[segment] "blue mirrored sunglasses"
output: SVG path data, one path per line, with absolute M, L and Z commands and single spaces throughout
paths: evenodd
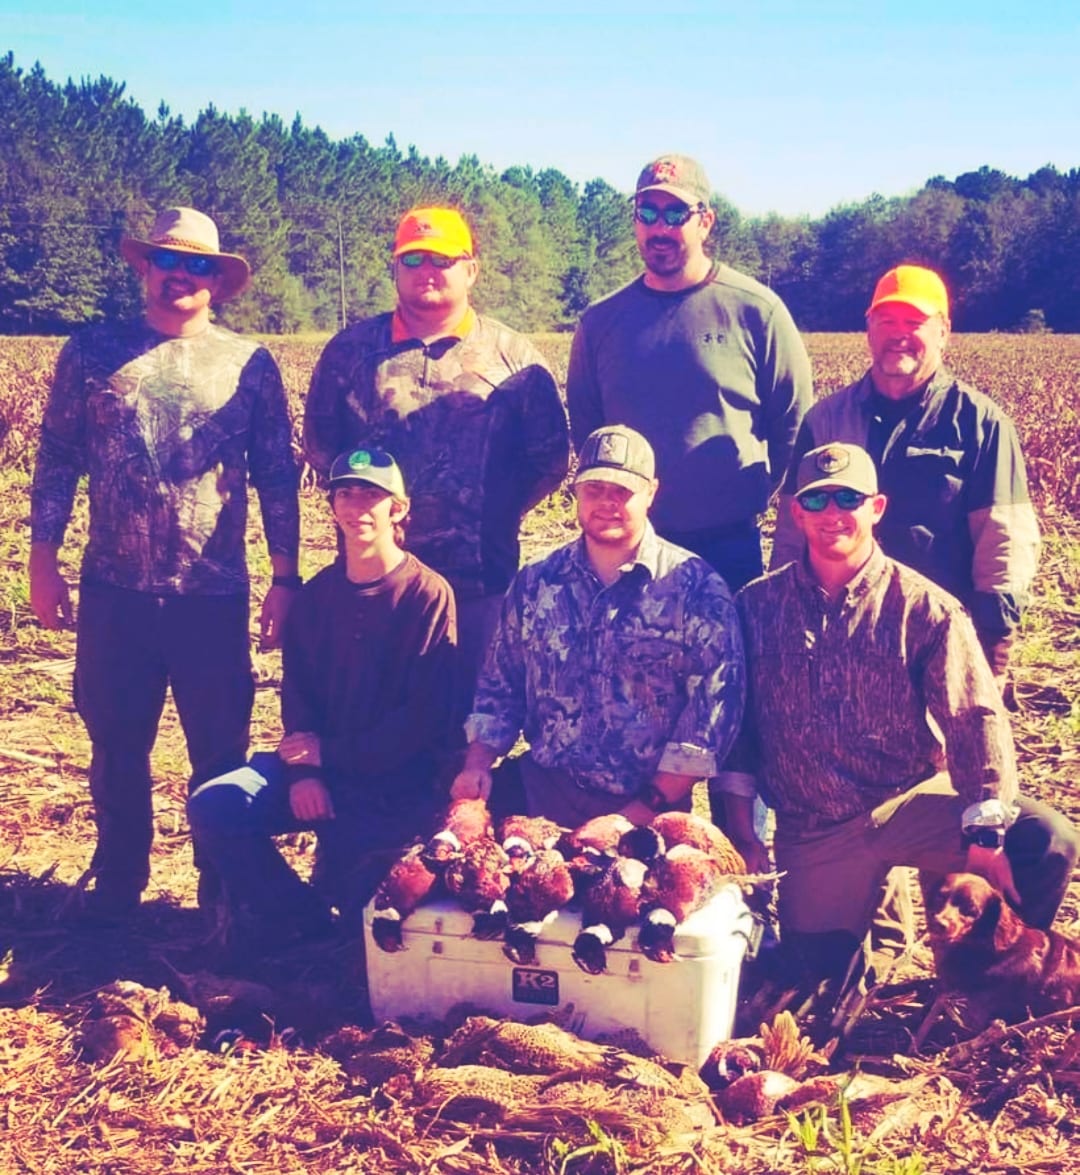
M 635 205 L 634 214 L 636 220 L 647 226 L 652 226 L 662 220 L 667 227 L 680 227 L 684 225 L 695 215 L 704 211 L 704 205 L 700 204 L 693 207 L 683 204 L 677 204 L 669 205 L 661 209 L 650 203 L 640 203 Z
M 839 509 L 850 512 L 858 509 L 871 496 L 846 487 L 842 487 L 835 489 L 819 489 L 796 495 L 799 505 L 807 512 L 816 513 L 824 511 L 830 500 L 835 502 Z
M 400 255 L 398 259 L 403 266 L 412 269 L 420 268 L 426 259 L 435 269 L 446 270 L 456 265 L 459 261 L 467 259 L 463 256 L 449 256 L 433 252 L 419 251 L 411 251 Z
M 213 257 L 196 254 L 181 253 L 165 249 L 158 249 L 148 254 L 148 259 L 154 267 L 164 272 L 170 272 L 182 267 L 189 275 L 201 277 L 210 276 L 217 273 L 218 269 L 216 261 Z

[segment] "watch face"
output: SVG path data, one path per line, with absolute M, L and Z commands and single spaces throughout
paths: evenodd
M 983 827 L 969 830 L 965 836 L 966 843 L 989 849 L 997 849 L 1003 845 L 1005 836 L 1004 829 L 996 827 Z

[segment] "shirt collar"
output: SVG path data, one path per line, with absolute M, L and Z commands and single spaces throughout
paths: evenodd
M 870 591 L 886 570 L 887 558 L 876 540 L 870 557 L 856 575 L 845 585 L 840 594 L 840 599 L 861 597 Z M 806 590 L 822 591 L 821 587 L 809 566 L 809 555 L 805 553 L 795 565 L 797 582 Z
M 457 325 L 448 331 L 442 337 L 460 340 L 465 338 L 475 326 L 477 315 L 470 305 Z M 410 333 L 401 318 L 399 311 L 395 308 L 391 322 L 391 341 L 396 344 L 416 340 L 416 336 Z
M 660 542 L 651 523 L 647 521 L 644 534 L 635 557 L 622 565 L 619 572 L 623 575 L 640 566 L 650 579 L 656 579 L 659 572 Z M 581 569 L 594 576 L 596 575 L 589 561 L 583 534 L 574 543 L 571 550 L 572 561 Z

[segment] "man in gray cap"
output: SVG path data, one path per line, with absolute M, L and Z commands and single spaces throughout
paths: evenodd
M 282 722 L 285 733 L 275 752 L 256 754 L 249 765 L 206 782 L 190 796 L 188 811 L 195 842 L 223 877 L 232 914 L 243 915 L 248 938 L 263 946 L 317 933 L 329 925 L 328 903 L 339 908 L 348 928 L 358 929 L 360 912 L 396 855 L 416 835 L 429 833 L 442 798 L 436 792 L 437 771 L 450 743 L 456 636 L 454 597 L 447 581 L 402 548 L 403 525 L 410 506 L 400 468 L 387 452 L 374 448 L 346 451 L 333 460 L 328 471 L 329 506 L 342 539 L 342 555 L 303 587 L 290 610 L 283 642 Z M 308 827 L 318 830 L 320 893 L 300 881 L 274 847 L 273 834 Z
M 604 424 L 625 423 L 641 432 L 655 449 L 660 486 L 652 516 L 657 533 L 706 559 L 734 591 L 763 571 L 758 520 L 785 471 L 801 420 L 812 399 L 810 366 L 805 347 L 786 307 L 771 290 L 709 255 L 704 247 L 715 222 L 708 181 L 699 163 L 683 155 L 664 155 L 648 164 L 639 175 L 634 200 L 634 232 L 646 271 L 636 280 L 585 310 L 573 343 L 566 387 L 573 441 L 579 449 L 590 432 Z
M 853 444 L 832 443 L 809 451 L 799 464 L 793 483 L 793 520 L 806 542 L 806 555 L 745 587 L 736 598 L 746 646 L 749 700 L 743 730 L 718 782 L 731 799 L 730 834 L 752 869 L 766 866 L 765 854 L 752 829 L 751 803 L 758 793 L 775 809 L 780 934 L 814 976 L 841 973 L 869 929 L 886 874 L 894 866 L 917 866 L 927 877 L 965 870 L 982 874 L 1004 893 L 1031 926 L 1049 927 L 1066 892 L 1080 841 L 1069 821 L 1048 806 L 1018 795 L 1014 747 L 1007 714 L 968 614 L 956 599 L 918 573 L 883 554 L 873 534 L 887 507 L 870 454 Z
M 705 561 L 657 536 L 647 517 L 658 488 L 653 451 L 643 436 L 628 427 L 611 425 L 594 431 L 582 444 L 574 487 L 581 536 L 518 573 L 507 594 L 466 726 L 469 745 L 465 766 L 452 785 L 454 796 L 490 796 L 493 785 L 492 765 L 524 734 L 531 750 L 518 761 L 529 812 L 574 827 L 592 816 L 620 811 L 636 823 L 647 823 L 658 810 L 688 807 L 693 781 L 712 776 L 725 757 L 739 723 L 745 697 L 742 646 L 729 591 Z
M 94 325 L 74 335 L 62 350 L 43 418 L 31 499 L 30 595 L 36 618 L 48 629 L 71 623 L 73 607 L 57 562 L 80 477 L 87 474 L 91 530 L 82 563 L 74 687 L 75 702 L 91 739 L 90 785 L 98 831 L 88 909 L 104 918 L 124 918 L 136 910 L 149 876 L 152 816 L 149 756 L 169 685 L 187 741 L 194 785 L 245 760 L 254 692 L 249 647 L 249 583 L 245 549 L 248 482 L 256 488 L 274 577 L 259 616 L 265 647 L 277 646 L 289 603 L 299 586 L 297 478 L 285 395 L 278 368 L 266 348 L 213 324 L 210 307 L 242 293 L 250 273 L 244 258 L 221 250 L 215 222 L 195 209 L 176 206 L 158 215 L 147 239 L 125 238 L 120 251 L 144 281 L 146 314 L 140 323 Z M 199 897 L 210 897 L 213 887 L 202 877 Z

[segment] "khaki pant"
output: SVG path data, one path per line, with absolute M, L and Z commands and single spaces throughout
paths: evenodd
M 871 924 L 887 874 L 895 866 L 912 866 L 920 870 L 924 887 L 945 873 L 965 870 L 967 853 L 961 838 L 961 817 L 967 803 L 954 792 L 947 774 L 942 773 L 886 801 L 872 811 L 839 824 L 806 831 L 778 822 L 775 844 L 777 868 L 787 872 L 779 887 L 780 930 L 815 934 L 844 930 L 861 939 Z M 1005 851 L 1021 901 L 1017 911 L 1027 924 L 1046 929 L 1053 920 L 1063 898 L 1080 849 L 1080 836 L 1067 818 L 1043 803 L 1021 796 L 1018 818 L 1005 835 Z
M 843 930 L 861 938 L 870 926 L 891 867 L 904 864 L 936 876 L 964 869 L 966 854 L 961 835 L 961 816 L 966 804 L 953 789 L 944 772 L 892 798 L 870 812 L 837 824 L 796 835 L 779 826 L 775 843 L 777 868 L 786 873 L 779 886 L 779 914 L 782 930 L 810 933 Z

